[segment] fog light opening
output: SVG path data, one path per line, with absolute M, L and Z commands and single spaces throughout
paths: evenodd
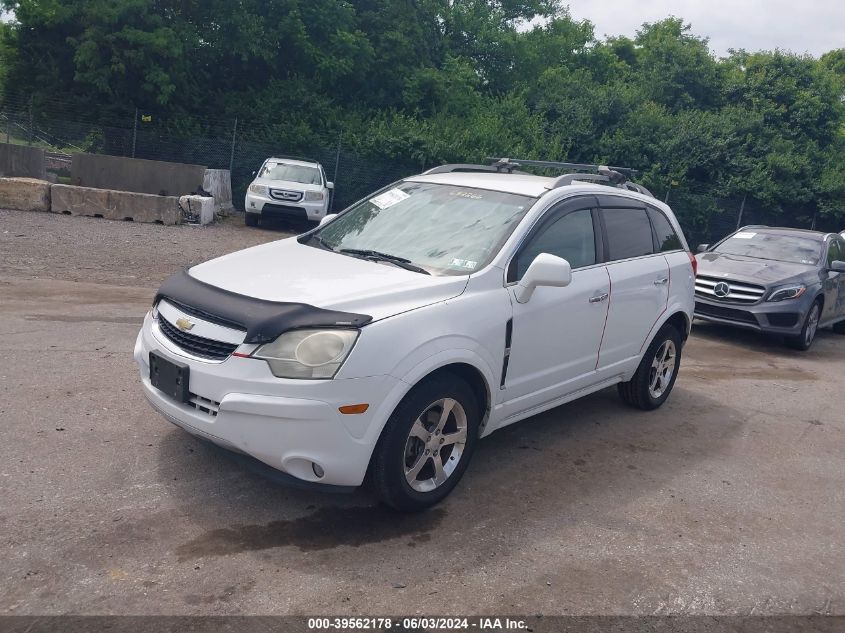
M 316 463 L 312 463 L 312 469 L 314 474 L 318 479 L 322 479 L 324 477 L 325 473 L 324 469 L 318 464 Z

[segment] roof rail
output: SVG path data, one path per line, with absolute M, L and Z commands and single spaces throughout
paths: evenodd
M 650 191 L 641 185 L 628 181 L 639 172 L 631 168 L 547 161 L 515 159 L 505 158 L 487 158 L 493 163 L 489 165 L 471 164 L 447 164 L 435 167 L 424 172 L 425 175 L 460 172 L 525 173 L 518 170 L 519 167 L 535 167 L 570 171 L 575 173 L 566 173 L 556 178 L 546 188 L 550 190 L 569 185 L 575 182 L 593 182 L 607 184 L 614 187 L 621 188 L 654 197 Z
M 423 175 L 431 175 L 444 173 L 463 172 L 478 172 L 509 173 L 522 173 L 514 169 L 517 165 L 509 163 L 506 158 L 504 163 L 491 165 L 469 164 L 447 164 L 435 167 L 424 172 Z
M 598 165 L 536 160 L 503 158 L 488 158 L 487 160 L 493 161 L 494 165 L 501 164 L 516 167 L 536 167 L 558 169 L 587 172 L 598 172 L 603 166 Z M 611 166 L 605 168 L 622 173 L 630 177 L 637 175 L 638 171 L 631 168 Z

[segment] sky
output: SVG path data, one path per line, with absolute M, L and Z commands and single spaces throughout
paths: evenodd
M 601 39 L 606 35 L 624 35 L 633 37 L 643 22 L 654 22 L 674 14 L 692 26 L 693 35 L 709 38 L 711 50 L 718 56 L 725 56 L 730 48 L 744 48 L 750 51 L 779 49 L 818 56 L 832 49 L 845 48 L 845 0 L 661 0 L 568 0 L 570 11 L 574 19 L 588 19 L 594 24 L 596 36 Z

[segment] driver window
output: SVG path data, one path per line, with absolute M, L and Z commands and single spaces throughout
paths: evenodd
M 840 244 L 838 240 L 833 240 L 830 244 L 828 252 L 827 264 L 829 268 L 834 261 L 841 260 L 845 260 L 845 254 L 842 253 L 840 249 Z
M 533 236 L 517 257 L 516 266 L 517 273 L 516 280 L 520 280 L 538 254 L 547 253 L 566 259 L 574 269 L 596 264 L 595 239 L 591 211 L 585 209 L 569 213 L 555 220 Z

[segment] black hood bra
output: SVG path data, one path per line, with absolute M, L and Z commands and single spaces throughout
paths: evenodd
M 220 325 L 246 330 L 245 343 L 269 343 L 288 330 L 312 327 L 356 328 L 369 323 L 373 318 L 368 315 L 329 310 L 302 303 L 268 301 L 231 292 L 198 280 L 185 270 L 166 279 L 157 292 L 154 303 L 166 299 L 184 311 Z

